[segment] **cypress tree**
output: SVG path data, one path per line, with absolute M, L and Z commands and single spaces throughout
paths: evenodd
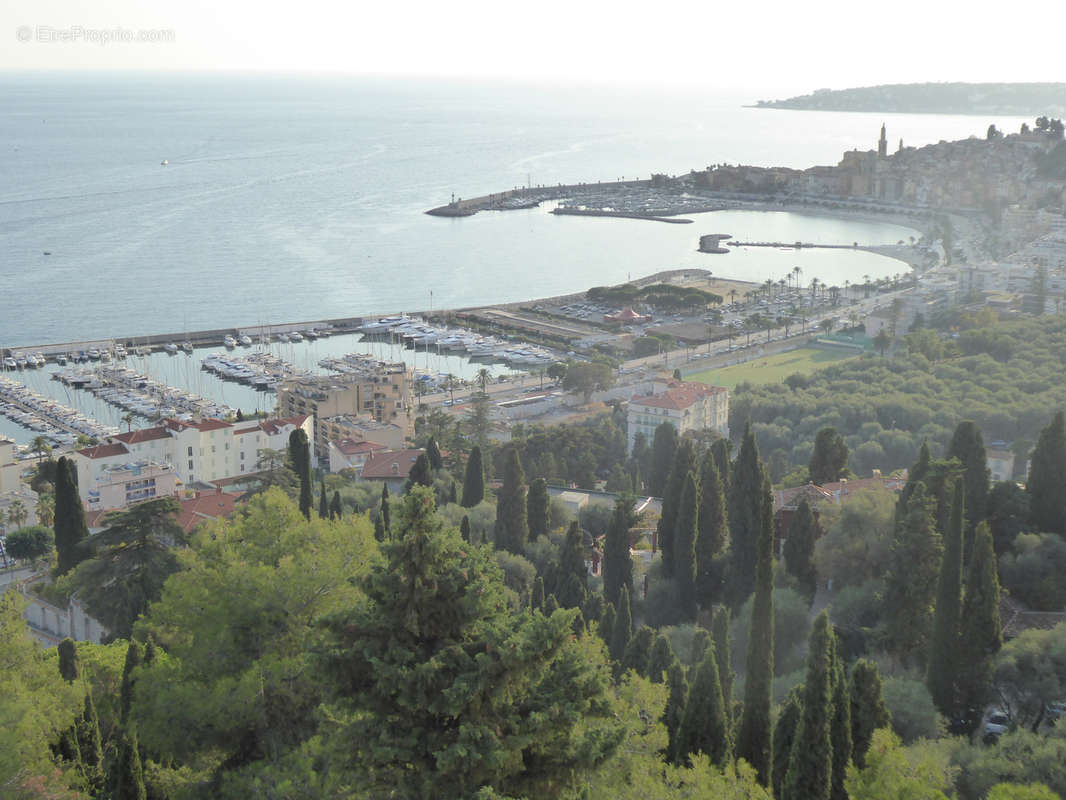
M 586 600 L 582 608 L 582 614 L 587 624 L 595 621 L 598 625 L 604 614 L 604 602 L 602 594 L 595 592 L 591 592 L 586 595 Z
M 391 519 L 390 521 L 391 511 L 389 501 L 390 494 L 387 483 L 383 483 L 380 501 L 380 515 L 383 529 L 386 533 L 389 532 L 391 525 Z
M 461 505 L 465 508 L 471 508 L 481 503 L 484 498 L 485 480 L 481 448 L 475 445 L 472 449 L 467 462 L 461 501 Z
M 57 758 L 68 763 L 80 772 L 83 768 L 75 724 L 67 728 L 60 733 L 56 742 L 52 746 L 53 755 Z
M 538 574 L 534 581 L 531 597 L 531 609 L 536 610 L 542 608 L 545 599 L 544 594 L 544 585 L 543 578 Z M 467 519 L 464 516 L 464 521 Z
M 1061 536 L 1066 535 L 1066 503 L 1063 498 L 1066 493 L 1066 423 L 1063 412 L 1058 411 L 1048 426 L 1043 429 L 1032 452 L 1030 471 L 1026 488 L 1030 498 L 1030 519 L 1035 531 L 1055 533 Z
M 964 468 L 966 523 L 963 556 L 963 564 L 969 564 L 972 555 L 974 530 L 977 524 L 985 518 L 988 507 L 988 498 L 990 486 L 990 471 L 987 466 L 987 458 L 981 431 L 973 421 L 968 420 L 959 423 L 955 430 L 947 451 L 947 458 L 957 458 Z
M 153 665 L 158 657 L 158 650 L 153 638 L 150 634 L 146 639 L 143 658 L 144 666 L 149 667 Z
M 982 708 L 992 699 L 991 675 L 993 659 L 1002 646 L 1002 630 L 999 613 L 1000 591 L 997 574 L 997 566 L 992 537 L 988 523 L 984 521 L 976 527 L 974 541 L 974 552 L 967 578 L 965 598 L 961 614 L 957 679 L 959 694 L 959 704 L 966 714 L 970 725 L 974 728 L 980 720 Z
M 612 660 L 620 663 L 632 635 L 632 618 L 630 600 L 628 590 L 623 586 L 619 599 L 619 604 L 616 613 L 608 649 Z
M 816 535 L 816 522 L 808 501 L 804 498 L 801 502 L 789 526 L 783 549 L 787 572 L 796 578 L 801 592 L 807 599 L 809 604 L 813 603 L 817 587 L 817 575 L 813 560 Z
M 558 557 L 555 573 L 557 587 L 562 590 L 559 601 L 564 608 L 579 607 L 584 601 L 587 591 L 587 569 L 584 557 L 584 544 L 581 530 L 577 521 L 573 521 L 569 527 Z
M 936 590 L 943 548 L 941 537 L 934 527 L 935 500 L 927 495 L 924 483 L 918 483 L 914 489 L 890 550 L 886 582 L 884 607 L 889 611 L 886 632 L 892 651 L 904 659 L 916 658 L 923 662 L 928 655 Z
M 296 428 L 290 435 L 288 444 L 289 458 L 293 470 L 300 482 L 299 508 L 305 519 L 309 520 L 313 506 L 313 495 L 311 479 L 311 469 L 309 443 L 306 432 L 301 428 Z
M 587 591 L 584 584 L 578 576 L 572 573 L 566 577 L 565 581 L 557 591 L 560 607 L 581 609 L 587 597 Z
M 627 496 L 618 497 L 605 537 L 603 561 L 603 588 L 605 601 L 616 604 L 623 588 L 630 594 L 633 588 L 632 566 L 629 532 L 633 519 L 632 498 Z
M 495 540 L 496 548 L 517 554 L 521 554 L 529 537 L 527 514 L 527 489 L 524 472 L 516 448 L 512 447 L 507 450 L 502 486 L 497 497 L 497 510 L 495 530 Z
M 66 574 L 88 556 L 79 545 L 89 536 L 83 506 L 78 492 L 77 475 L 74 463 L 65 457 L 59 457 L 56 468 L 54 511 L 54 527 L 57 558 L 56 575 L 60 576 Z
M 319 518 L 324 519 L 329 518 L 329 503 L 327 498 L 326 487 L 323 481 L 320 485 L 320 496 L 318 512 Z
M 806 679 L 803 696 L 803 710 L 800 715 L 784 785 L 784 797 L 788 800 L 828 800 L 830 793 L 833 757 L 830 733 L 833 707 L 833 687 L 835 660 L 833 633 L 827 610 L 823 610 L 816 619 L 810 635 Z
M 728 496 L 731 479 L 732 464 L 731 463 L 731 456 L 732 442 L 726 438 L 719 438 L 714 441 L 710 447 L 710 451 L 714 458 L 716 470 L 724 494 Z
M 438 445 L 433 436 L 430 436 L 426 446 L 426 453 L 430 469 L 434 471 L 440 470 L 443 466 L 442 456 Z
M 773 772 L 772 788 L 774 797 L 781 799 L 785 797 L 784 792 L 784 781 L 787 774 L 798 724 L 803 707 L 802 697 L 805 686 L 799 684 L 791 689 L 782 706 L 773 732 Z
M 830 792 L 830 800 L 848 800 L 849 796 L 845 786 L 847 769 L 851 761 L 853 747 L 851 733 L 849 686 L 843 662 L 838 653 L 836 660 L 833 696 L 833 714 L 831 722 L 832 768 Z
M 677 429 L 668 422 L 663 422 L 655 428 L 651 450 L 649 467 L 646 471 L 647 477 L 647 490 L 651 496 L 662 498 L 665 490 L 666 482 L 675 459 L 675 455 L 678 445 L 678 438 Z
M 668 700 L 664 710 L 663 721 L 668 734 L 668 740 L 666 758 L 669 763 L 679 763 L 678 751 L 679 747 L 679 735 L 688 698 L 688 687 L 682 665 L 676 659 L 667 671 Z
M 547 535 L 550 527 L 550 499 L 545 479 L 537 478 L 530 484 L 527 503 L 527 511 L 529 535 L 530 541 L 534 541 L 540 536 Z
M 665 679 L 665 674 L 675 659 L 669 640 L 664 634 L 658 633 L 655 638 L 649 658 L 647 676 L 652 683 L 662 683 Z
M 733 707 L 733 693 L 734 675 L 731 662 L 731 642 L 730 637 L 731 613 L 727 606 L 719 606 L 714 612 L 712 623 L 712 635 L 716 656 L 718 660 L 718 670 L 727 717 L 732 720 Z
M 931 646 L 926 679 L 932 700 L 940 712 L 949 718 L 954 717 L 957 709 L 956 684 L 957 661 L 959 650 L 959 632 L 962 597 L 962 569 L 966 487 L 963 481 L 957 481 L 950 522 L 943 538 L 944 547 L 938 581 L 932 631 Z
M 683 619 L 691 621 L 695 620 L 697 612 L 696 578 L 697 574 L 696 553 L 698 532 L 698 491 L 693 473 L 689 471 L 685 477 L 681 494 L 674 539 L 674 574 L 678 584 L 680 603 L 680 612 Z
M 335 491 L 331 500 L 329 511 L 330 519 L 341 519 L 343 515 L 341 497 L 339 491 Z
M 450 485 L 450 489 L 448 495 L 448 503 L 453 504 L 458 504 L 458 497 L 457 486 L 455 480 L 451 480 Z
M 723 767 L 731 760 L 732 752 L 731 734 L 719 679 L 716 655 L 712 644 L 708 648 L 702 660 L 696 668 L 695 677 L 688 696 L 678 734 L 676 754 L 678 763 L 686 763 L 689 755 L 704 752 L 716 766 Z
M 901 519 L 904 515 L 912 493 L 919 483 L 924 483 L 930 471 L 932 461 L 927 439 L 922 441 L 917 460 L 909 469 L 907 482 L 904 486 L 897 501 L 897 518 Z
M 681 501 L 681 496 L 687 474 L 696 470 L 694 451 L 691 441 L 683 440 L 676 449 L 674 463 L 671 469 L 664 492 L 661 515 L 657 528 L 657 541 L 662 554 L 664 575 L 669 578 L 673 577 L 676 564 L 674 541 L 676 534 L 677 519 Z
M 417 485 L 428 487 L 432 487 L 433 483 L 432 475 L 428 458 L 425 452 L 418 454 L 408 476 L 407 489 Z
M 756 441 L 749 422 L 746 426 L 742 442 L 733 471 L 728 500 L 728 508 L 732 553 L 730 581 L 730 593 L 734 609 L 743 604 L 751 594 L 754 588 L 757 557 L 757 545 L 763 526 L 762 516 L 765 503 L 762 495 L 767 478 L 759 457 Z
M 599 624 L 598 631 L 600 637 L 609 650 L 614 630 L 616 616 L 616 612 L 613 604 L 608 603 L 601 616 Z
M 74 642 L 71 638 L 67 637 L 59 643 L 57 648 L 58 656 L 58 668 L 61 676 L 69 683 L 73 683 L 79 676 L 79 670 L 77 660 L 76 646 Z
M 724 494 L 717 467 L 714 453 L 712 448 L 705 453 L 700 466 L 700 495 L 698 515 L 699 532 L 696 543 L 696 588 L 698 604 L 704 610 L 723 599 L 722 592 L 721 561 L 728 547 L 729 539 L 728 519 Z
M 655 633 L 653 629 L 643 624 L 630 639 L 622 656 L 619 674 L 623 674 L 630 669 L 634 670 L 643 677 L 648 677 L 649 662 Z
M 559 609 L 559 605 L 554 594 L 549 594 L 546 599 L 544 605 L 543 612 L 545 616 L 550 617 L 555 611 Z
M 132 730 L 123 733 L 120 740 L 115 768 L 112 790 L 112 800 L 146 800 L 146 791 L 143 778 L 143 773 L 136 733 Z
M 771 715 L 774 662 L 773 573 L 773 536 L 772 503 L 768 481 L 764 478 L 760 494 L 762 501 L 759 515 L 760 527 L 754 542 L 757 560 L 755 570 L 755 593 L 746 660 L 746 675 L 743 711 L 736 743 L 736 754 L 750 763 L 756 771 L 760 784 L 767 787 L 771 785 L 772 769 L 772 738 Z M 754 447 L 753 436 L 749 444 L 750 426 L 744 447 Z
M 98 789 L 103 780 L 103 756 L 100 730 L 98 717 L 92 695 L 91 690 L 87 690 L 84 700 L 84 707 L 82 716 L 76 723 L 79 752 L 85 776 L 89 784 L 89 789 Z
M 852 750 L 852 758 L 856 767 L 864 768 L 866 764 L 865 758 L 871 744 L 874 731 L 889 725 L 891 717 L 882 696 L 882 680 L 876 664 L 865 659 L 860 659 L 853 667 L 849 685 Z
M 848 456 L 848 449 L 843 439 L 837 430 L 832 427 L 827 427 L 820 430 L 815 439 L 813 452 L 808 466 L 810 480 L 817 485 L 839 481 L 845 472 Z
M 120 688 L 120 721 L 124 726 L 128 718 L 132 703 L 132 699 L 135 682 L 133 672 L 142 662 L 142 652 L 140 644 L 135 640 L 131 639 L 127 648 Z
M 381 542 L 385 541 L 385 528 L 382 514 L 380 515 L 374 520 L 374 534 L 376 541 Z
M 705 628 L 697 627 L 690 644 L 690 664 L 697 665 L 702 661 L 707 651 L 711 647 L 713 640 L 711 634 Z
M 470 524 L 468 515 L 464 515 L 461 521 L 460 528 L 460 533 L 463 540 L 470 543 Z

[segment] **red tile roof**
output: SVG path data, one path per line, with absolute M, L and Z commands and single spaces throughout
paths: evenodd
M 220 491 L 215 493 L 204 493 L 197 497 L 180 500 L 181 509 L 177 517 L 177 522 L 187 534 L 202 523 L 222 517 L 228 517 L 234 513 L 238 496 Z
M 111 457 L 130 453 L 125 445 L 120 442 L 115 443 L 105 444 L 81 449 L 76 452 L 90 459 Z
M 331 442 L 340 452 L 346 455 L 353 455 L 361 453 L 372 453 L 387 450 L 387 446 L 373 442 L 367 441 L 357 441 L 349 439 L 335 440 Z
M 265 432 L 270 435 L 276 435 L 283 428 L 290 425 L 300 427 L 308 419 L 308 415 L 296 416 L 271 420 L 266 420 L 260 423 L 259 427 Z
M 424 450 L 419 448 L 373 454 L 365 463 L 361 473 L 362 479 L 371 479 L 406 478 L 418 457 Z
M 117 434 L 109 438 L 131 444 L 168 438 L 170 434 L 165 427 L 155 427 Z
M 712 395 L 727 391 L 722 387 L 709 386 L 702 384 L 686 382 L 674 385 L 665 392 L 656 395 L 632 397 L 631 404 L 678 410 L 682 410 L 691 406 L 700 400 Z
M 235 436 L 240 435 L 259 432 L 261 430 L 259 426 L 255 426 L 255 427 L 237 430 L 233 431 Z

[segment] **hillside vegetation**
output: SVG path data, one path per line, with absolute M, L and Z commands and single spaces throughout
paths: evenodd
M 833 90 L 822 89 L 810 94 L 782 100 L 757 102 L 759 107 L 811 110 L 877 112 L 1034 115 L 1046 114 L 1061 115 L 1066 112 L 1066 83 L 925 83 L 921 84 L 900 84 Z

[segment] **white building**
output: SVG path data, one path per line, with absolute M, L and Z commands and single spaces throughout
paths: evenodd
M 650 395 L 632 397 L 628 409 L 628 449 L 631 453 L 637 433 L 643 433 L 649 446 L 653 442 L 655 429 L 664 422 L 671 423 L 680 436 L 689 431 L 713 430 L 723 436 L 728 436 L 729 393 L 725 388 L 689 382 L 670 381 L 669 383 L 655 382 Z
M 0 438 L 0 494 L 16 489 L 19 484 L 19 476 L 22 467 L 17 461 L 15 455 L 15 446 L 12 441 Z
M 230 480 L 257 473 L 260 453 L 265 449 L 284 450 L 293 431 L 300 427 L 308 434 L 314 460 L 311 416 L 304 415 L 283 419 L 229 423 L 214 418 L 188 423 L 170 418 L 157 427 L 117 434 L 99 445 L 70 453 L 78 469 L 79 492 L 86 507 L 103 507 L 90 505 L 89 490 L 111 481 L 115 471 L 130 465 L 152 463 L 169 467 L 181 483 Z

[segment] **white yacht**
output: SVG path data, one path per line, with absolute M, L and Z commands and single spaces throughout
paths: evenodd
M 240 337 L 239 341 L 242 346 L 250 346 L 253 344 L 253 340 L 249 335 L 245 334 Z
M 178 345 L 172 342 L 169 342 L 164 345 L 164 350 L 169 354 L 174 354 L 178 352 Z
M 303 342 L 303 335 L 298 331 L 293 331 L 289 333 L 289 340 L 292 342 Z

